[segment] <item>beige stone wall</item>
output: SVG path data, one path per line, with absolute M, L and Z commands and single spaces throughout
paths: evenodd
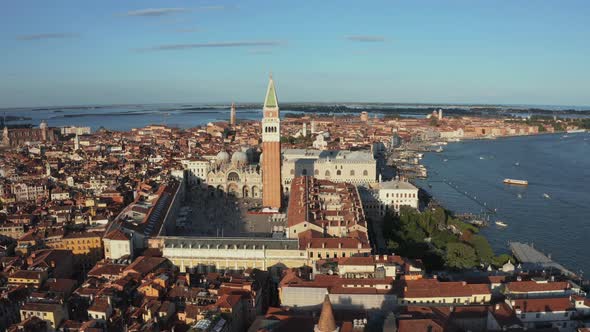
M 274 266 L 299 267 L 306 265 L 308 261 L 304 251 L 300 250 L 261 249 L 209 248 L 163 248 L 164 257 L 168 258 L 174 264 L 182 269 L 187 267 L 193 268 L 199 265 L 214 266 L 219 269 L 226 269 L 224 268 L 237 269 L 256 268 L 265 270 Z
M 288 191 L 293 178 L 304 175 L 314 176 L 315 178 L 329 180 L 335 182 L 345 182 L 355 184 L 370 184 L 376 182 L 377 176 L 376 161 L 357 161 L 341 159 L 336 159 L 328 161 L 321 159 L 292 159 L 283 162 L 282 169 L 282 181 L 284 190 Z
M 310 266 L 315 261 L 319 259 L 331 258 L 340 257 L 350 257 L 356 255 L 362 255 L 371 253 L 371 248 L 307 248 L 306 251 L 307 256 L 310 261 Z M 319 253 L 322 256 L 318 256 Z
M 406 298 L 400 299 L 400 303 L 417 303 L 444 303 L 448 304 L 457 303 L 461 304 L 472 303 L 470 304 L 486 302 L 487 304 L 491 299 L 491 294 L 476 294 L 471 296 L 457 297 L 439 297 L 417 298 Z

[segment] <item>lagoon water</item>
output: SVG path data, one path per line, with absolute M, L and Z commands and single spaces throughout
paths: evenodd
M 48 125 L 53 127 L 72 126 L 88 126 L 95 130 L 102 127 L 112 130 L 128 130 L 152 124 L 165 124 L 172 127 L 187 128 L 205 124 L 212 121 L 229 120 L 230 112 L 229 108 L 214 107 L 192 110 L 166 105 L 168 106 L 117 106 L 101 107 L 93 109 L 86 108 L 50 109 L 27 109 L 2 112 L 9 116 L 28 117 L 32 120 L 11 121 L 7 124 L 31 124 L 37 127 L 42 120 L 47 121 Z M 237 119 L 245 119 L 252 120 L 262 118 L 262 110 L 252 109 L 237 109 Z
M 157 105 L 133 105 L 88 107 L 49 108 L 6 110 L 0 110 L 0 116 L 28 117 L 31 120 L 9 121 L 8 125 L 27 124 L 38 126 L 42 120 L 47 121 L 48 125 L 53 127 L 72 126 L 89 126 L 94 130 L 98 130 L 101 126 L 107 129 L 125 131 L 134 128 L 139 128 L 152 124 L 164 124 L 172 127 L 189 128 L 215 121 L 228 121 L 230 116 L 229 106 L 184 105 L 164 104 Z M 260 120 L 262 116 L 262 110 L 258 108 L 242 108 L 238 107 L 236 114 L 238 120 Z M 297 110 L 281 109 L 281 116 L 288 114 L 299 114 L 303 111 Z M 422 117 L 426 114 L 405 114 L 400 115 L 407 117 Z M 373 112 L 372 116 L 382 117 L 385 113 Z M 347 113 L 339 112 L 338 115 L 358 115 L 358 113 Z M 332 113 L 317 113 L 324 115 Z
M 447 145 L 442 153 L 428 153 L 422 161 L 429 171 L 429 178 L 417 182 L 446 207 L 458 213 L 467 212 L 479 214 L 487 209 L 498 210 L 490 216 L 490 225 L 482 231 L 497 252 L 507 252 L 507 241 L 528 242 L 574 272 L 584 271 L 586 278 L 590 273 L 590 261 L 587 256 L 590 249 L 590 134 L 586 133 L 568 134 L 556 134 L 488 140 L 466 141 Z M 506 178 L 529 180 L 529 186 L 506 185 L 501 182 Z M 501 220 L 508 224 L 504 229 L 494 225 L 494 220 Z

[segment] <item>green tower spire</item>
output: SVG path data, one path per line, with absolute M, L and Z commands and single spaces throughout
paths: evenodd
M 265 100 L 264 104 L 264 108 L 278 108 L 278 102 L 275 89 L 274 82 L 272 78 L 272 74 L 271 73 L 268 86 Z

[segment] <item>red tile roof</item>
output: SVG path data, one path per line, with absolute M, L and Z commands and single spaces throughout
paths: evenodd
M 422 331 L 439 332 L 443 332 L 444 330 L 443 326 L 431 319 L 400 319 L 398 323 L 398 332 L 415 332 Z
M 491 295 L 489 284 L 468 284 L 465 282 L 440 282 L 436 279 L 420 279 L 418 280 L 405 280 L 400 283 L 405 287 L 399 290 L 400 292 L 400 297 L 407 298 L 421 298 L 444 297 L 466 297 L 476 295 Z
M 561 297 L 559 298 L 550 298 L 520 299 L 512 300 L 512 305 L 515 310 L 520 309 L 521 311 L 526 313 L 531 312 L 560 312 L 574 309 L 574 306 L 572 302 L 569 297 Z
M 105 239 L 114 240 L 119 240 L 123 241 L 125 240 L 129 240 L 129 236 L 125 233 L 119 229 L 115 229 L 104 236 Z
M 570 289 L 570 284 L 567 282 L 547 282 L 525 281 L 508 282 L 507 289 L 510 292 L 526 293 L 533 292 L 541 292 L 564 291 Z

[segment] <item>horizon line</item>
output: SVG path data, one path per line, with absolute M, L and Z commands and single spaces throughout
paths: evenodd
M 579 108 L 588 108 L 590 111 L 590 105 L 560 104 L 538 104 L 516 103 L 490 103 L 444 102 L 440 103 L 436 102 L 387 102 L 349 101 L 345 102 L 337 101 L 291 101 L 280 103 L 284 105 L 299 104 L 305 104 L 352 105 L 356 104 L 371 105 L 379 105 L 438 106 L 443 106 L 447 107 L 452 106 L 487 107 L 532 107 L 542 109 L 542 107 Z M 192 106 L 221 106 L 230 105 L 234 102 L 238 105 L 263 104 L 263 102 L 244 101 L 240 102 L 236 101 L 231 101 L 225 102 L 217 101 L 215 102 L 168 102 L 146 103 L 116 103 L 94 104 L 76 104 L 54 105 L 22 106 L 16 106 L 0 107 L 0 112 L 14 110 L 22 110 L 42 108 L 55 108 L 96 107 L 123 106 L 173 105 L 184 104 Z

